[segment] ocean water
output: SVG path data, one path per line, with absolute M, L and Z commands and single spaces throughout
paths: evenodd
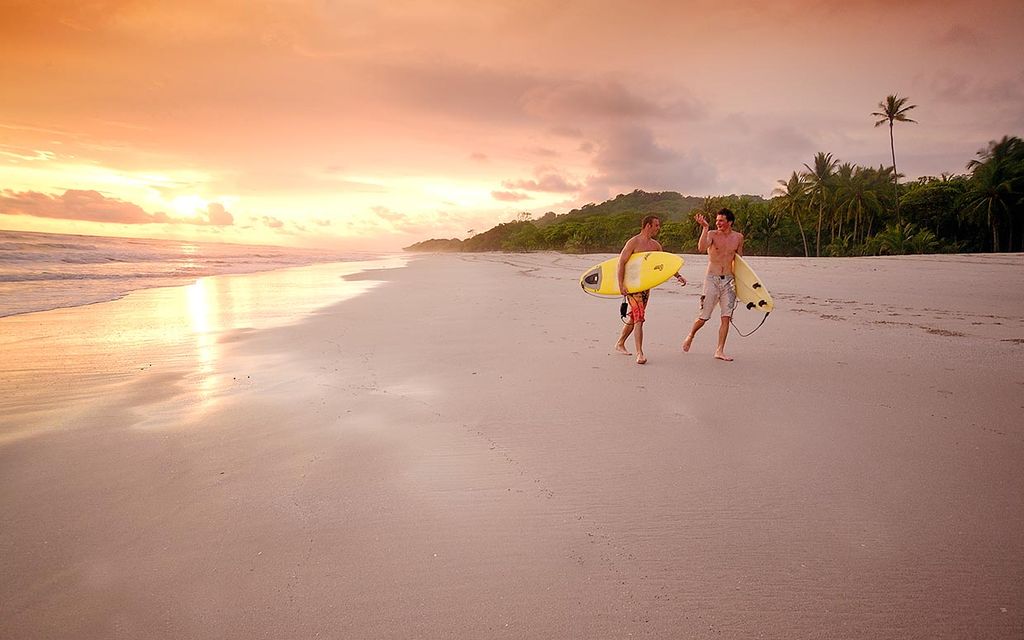
M 382 257 L 378 254 L 266 246 L 260 246 L 20 232 L 0 230 L 0 317 L 115 300 L 132 291 L 159 287 L 188 285 L 205 276 L 252 273 L 314 264 L 373 260 Z

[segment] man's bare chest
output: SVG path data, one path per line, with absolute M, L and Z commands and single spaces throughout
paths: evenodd
M 731 234 L 728 236 L 724 236 L 716 234 L 711 239 L 709 250 L 715 253 L 726 253 L 735 252 L 738 248 L 740 239 L 738 235 Z

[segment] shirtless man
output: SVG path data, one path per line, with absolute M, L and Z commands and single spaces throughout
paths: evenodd
M 736 305 L 736 292 L 733 271 L 733 260 L 736 255 L 742 255 L 744 235 L 732 229 L 735 216 L 729 209 L 722 208 L 716 216 L 716 230 L 709 231 L 709 224 L 705 216 L 699 213 L 694 216 L 697 223 L 703 228 L 698 243 L 698 250 L 702 252 L 707 251 L 709 259 L 701 301 L 700 313 L 682 344 L 682 351 L 688 352 L 695 335 L 710 318 L 715 304 L 721 304 L 721 322 L 718 334 L 718 342 L 714 357 L 725 362 L 734 359 L 725 355 L 724 350 L 732 315 Z
M 626 264 L 633 253 L 648 251 L 662 251 L 662 245 L 653 238 L 660 231 L 661 221 L 657 216 L 647 215 L 641 222 L 641 231 L 626 242 L 620 254 L 618 265 L 618 282 L 620 293 L 627 298 L 630 309 L 628 319 L 615 346 L 617 352 L 626 355 L 631 355 L 625 346 L 625 342 L 631 333 L 635 333 L 635 342 L 637 354 L 636 364 L 646 364 L 647 360 L 643 352 L 643 324 L 645 320 L 645 311 L 651 290 L 631 293 L 627 293 L 624 281 Z M 675 277 L 685 286 L 687 280 L 677 273 Z

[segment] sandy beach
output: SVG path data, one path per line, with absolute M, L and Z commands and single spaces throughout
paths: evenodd
M 774 294 L 777 309 L 751 337 L 729 336 L 730 364 L 712 359 L 717 314 L 684 355 L 679 346 L 696 313 L 704 256 L 686 256 L 687 288 L 670 282 L 653 292 L 645 333 L 646 366 L 612 352 L 620 324 L 617 301 L 582 294 L 577 278 L 589 266 L 609 256 L 542 254 L 419 255 L 352 275 L 327 268 L 205 279 L 199 287 L 141 290 L 115 302 L 0 318 L 0 638 L 64 638 L 1024 638 L 1024 257 L 1019 254 L 830 259 L 749 258 Z M 753 311 L 735 317 L 744 334 L 761 320 Z

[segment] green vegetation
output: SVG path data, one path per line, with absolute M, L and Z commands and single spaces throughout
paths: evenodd
M 726 206 L 736 214 L 736 228 L 746 234 L 745 253 L 753 255 L 814 256 L 895 255 L 912 253 L 1021 251 L 1024 247 L 1024 140 L 1008 136 L 982 150 L 966 166 L 967 174 L 927 177 L 901 184 L 893 167 L 863 167 L 841 162 L 828 153 L 820 152 L 803 169 L 780 181 L 770 201 L 757 196 L 686 197 L 674 192 L 649 193 L 638 190 L 599 204 L 589 204 L 561 216 L 550 212 L 535 221 L 529 213 L 464 240 L 428 240 L 405 248 L 409 251 L 523 251 L 551 250 L 572 253 L 616 253 L 638 229 L 643 215 L 658 214 L 664 222 L 658 238 L 667 251 L 680 253 L 695 252 L 700 228 L 690 219 L 694 210 L 711 215 Z M 897 98 L 896 113 L 910 109 Z

